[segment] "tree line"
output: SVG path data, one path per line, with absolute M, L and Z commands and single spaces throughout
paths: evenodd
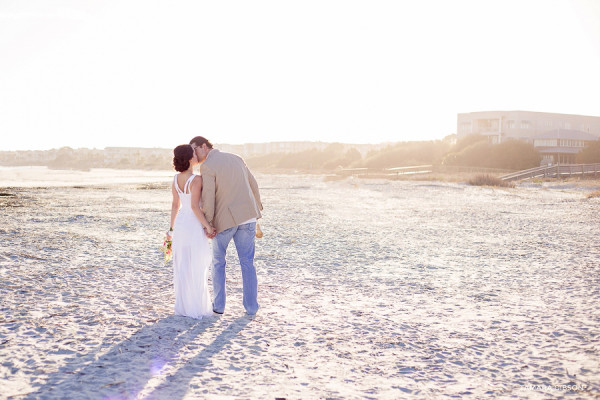
M 360 144 L 353 147 L 340 143 L 332 143 L 322 150 L 316 148 L 293 153 L 275 153 L 246 157 L 246 161 L 251 168 L 262 171 L 292 170 L 320 172 L 328 172 L 340 169 L 357 168 L 381 169 L 417 165 L 452 166 L 512 170 L 521 170 L 539 166 L 542 158 L 540 153 L 530 143 L 520 140 L 507 140 L 499 144 L 491 144 L 485 136 L 471 135 L 456 141 L 453 134 L 441 140 L 405 142 L 394 143 L 380 149 L 361 152 Z M 46 165 L 51 168 L 68 169 L 108 168 L 141 169 L 171 169 L 172 152 L 167 149 L 163 151 L 146 153 L 141 150 L 132 149 L 131 153 L 122 156 L 107 158 L 103 150 L 76 149 L 64 147 L 49 151 L 27 151 L 19 158 L 15 158 L 16 152 L 0 152 L 0 165 Z M 589 144 L 576 157 L 576 163 L 600 163 L 600 140 Z
M 10 151 L 0 151 L 0 165 L 9 166 L 45 166 L 55 169 L 65 169 L 88 170 L 92 168 L 141 169 L 171 169 L 172 151 L 167 149 L 152 150 L 138 149 L 125 150 L 117 156 L 112 155 L 108 156 L 104 150 L 82 148 L 77 150 L 70 147 L 63 147 L 58 149 L 46 150 Z
M 295 153 L 275 153 L 247 158 L 248 165 L 252 168 L 260 170 L 287 170 L 292 169 L 304 171 L 332 171 L 337 169 L 358 168 L 366 168 L 379 169 L 419 165 L 439 165 L 512 170 L 521 170 L 540 166 L 542 157 L 532 144 L 521 140 L 506 140 L 499 144 L 491 144 L 486 136 L 472 135 L 454 141 L 455 135 L 451 135 L 441 140 L 395 143 L 378 150 L 373 150 L 363 155 L 358 149 L 359 147 L 349 149 L 340 143 L 333 143 L 322 150 L 313 149 Z M 578 154 L 577 163 L 589 163 L 600 162 L 600 141 L 593 143 Z

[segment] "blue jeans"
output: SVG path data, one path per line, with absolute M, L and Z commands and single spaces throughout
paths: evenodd
M 255 315 L 259 307 L 257 300 L 257 277 L 254 265 L 255 243 L 256 223 L 252 222 L 227 229 L 217 234 L 212 243 L 213 255 L 213 267 L 212 271 L 213 293 L 213 311 L 223 313 L 225 308 L 226 298 L 225 286 L 226 276 L 225 270 L 226 264 L 226 254 L 227 248 L 232 238 L 233 238 L 238 255 L 241 267 L 243 286 L 243 304 L 248 314 Z

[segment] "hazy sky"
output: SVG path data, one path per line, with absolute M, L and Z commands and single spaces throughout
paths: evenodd
M 160 1 L 0 0 L 0 150 L 119 146 L 172 147 L 199 134 L 219 143 L 310 140 L 355 143 L 440 139 L 456 131 L 456 113 L 486 110 L 521 110 L 600 115 L 600 0 L 539 0 L 283 1 Z

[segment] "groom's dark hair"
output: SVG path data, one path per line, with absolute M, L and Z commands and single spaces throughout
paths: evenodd
M 212 149 L 214 147 L 213 146 L 209 140 L 201 136 L 196 136 L 191 140 L 189 144 L 191 145 L 194 144 L 198 146 L 198 147 L 202 147 L 203 144 L 206 144 L 208 148 Z

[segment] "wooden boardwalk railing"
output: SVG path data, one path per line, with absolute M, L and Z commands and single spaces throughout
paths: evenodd
M 341 176 L 351 176 L 364 178 L 373 177 L 377 177 L 390 178 L 413 175 L 424 175 L 433 173 L 450 174 L 471 174 L 475 173 L 484 174 L 492 174 L 496 176 L 513 172 L 515 171 L 503 169 L 473 167 L 457 166 L 435 165 L 415 165 L 413 166 L 406 166 L 390 168 L 348 168 L 335 170 L 336 175 Z
M 416 165 L 414 166 L 406 166 L 390 168 L 348 168 L 336 170 L 336 174 L 340 176 L 354 176 L 358 177 L 379 176 L 387 176 L 391 177 L 398 176 L 436 173 L 447 174 L 462 174 L 460 173 L 471 174 L 475 173 L 484 174 L 491 174 L 497 176 L 514 172 L 514 170 L 499 169 L 493 168 L 470 167 L 460 166 L 432 165 Z
M 417 166 L 411 166 L 401 167 L 389 168 L 385 170 L 391 175 L 408 175 L 415 174 L 430 173 L 433 169 L 433 165 L 419 165 Z
M 389 168 L 350 168 L 338 170 L 336 174 L 341 175 L 356 176 L 360 177 L 377 176 L 383 177 L 388 176 L 393 176 L 417 174 L 423 174 L 432 172 L 433 165 L 420 165 L 418 166 L 413 166 Z
M 548 177 L 555 178 L 566 177 L 580 175 L 582 176 L 589 175 L 597 176 L 600 172 L 600 163 L 596 163 L 594 164 L 580 164 L 558 165 L 544 166 L 521 171 L 515 172 L 501 177 L 499 178 L 505 181 L 510 181 L 537 178 L 544 178 Z
M 458 167 L 425 165 L 420 165 L 416 166 L 412 166 L 389 168 L 351 168 L 336 170 L 337 176 L 344 176 L 390 178 L 406 175 L 426 174 L 434 172 L 454 172 L 487 173 L 496 176 L 509 171 L 486 168 Z M 499 177 L 505 181 L 510 181 L 537 178 L 556 178 L 580 175 L 587 175 L 600 176 L 600 163 L 593 164 L 580 164 L 558 165 L 545 166 L 519 171 L 509 173 Z

